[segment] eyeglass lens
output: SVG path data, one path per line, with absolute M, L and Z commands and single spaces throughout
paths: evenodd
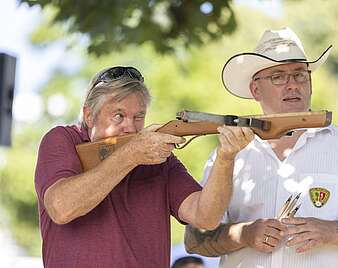
M 307 71 L 297 71 L 299 72 L 289 73 L 280 73 L 272 75 L 271 76 L 271 82 L 276 85 L 285 84 L 289 82 L 291 75 L 297 83 L 301 83 L 309 80 L 309 72 Z

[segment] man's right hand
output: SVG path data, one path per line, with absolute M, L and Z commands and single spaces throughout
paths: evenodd
M 273 251 L 280 243 L 283 238 L 283 231 L 285 234 L 286 226 L 279 221 L 275 219 L 259 219 L 255 221 L 245 224 L 242 230 L 241 239 L 241 243 L 247 246 L 255 249 L 259 251 L 269 253 Z
M 178 144 L 186 142 L 184 138 L 168 134 L 161 133 L 150 131 L 145 129 L 136 135 L 127 145 L 130 149 L 132 156 L 136 165 L 146 165 L 159 164 L 165 162 L 171 153 L 174 148 L 174 144 Z

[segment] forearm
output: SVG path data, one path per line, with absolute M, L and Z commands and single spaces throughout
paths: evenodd
M 213 229 L 217 227 L 225 211 L 229 204 L 232 193 L 233 185 L 232 181 L 234 160 L 225 160 L 217 157 L 215 161 L 206 184 L 201 192 L 198 202 L 196 213 L 197 217 L 196 221 L 202 223 L 206 222 L 213 227 L 208 229 Z
M 243 227 L 247 223 L 237 223 L 235 224 L 222 224 L 218 226 L 215 230 L 209 231 L 203 231 L 190 225 L 187 226 L 185 230 L 185 236 L 184 241 L 187 252 L 192 253 L 199 254 L 205 256 L 215 257 L 230 253 L 238 250 L 246 246 L 241 241 L 241 235 Z
M 64 224 L 86 214 L 98 205 L 121 180 L 136 166 L 130 159 L 129 147 L 122 147 L 115 152 L 96 167 L 88 171 L 78 175 L 62 179 L 61 179 L 47 189 L 44 198 L 44 203 L 49 215 L 53 221 L 59 224 Z

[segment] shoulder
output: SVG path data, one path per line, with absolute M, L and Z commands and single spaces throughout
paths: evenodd
M 81 134 L 81 128 L 77 126 L 57 126 L 51 129 L 42 137 L 39 148 L 39 155 L 45 156 L 48 155 L 53 155 L 56 153 L 64 153 L 62 154 L 73 153 L 75 150 L 75 145 L 85 142 Z
M 336 141 L 338 137 L 338 126 L 332 124 L 327 127 L 314 129 L 308 129 L 308 136 L 310 137 L 314 137 L 314 139 L 313 139 L 316 144 L 322 144 L 331 143 Z
M 79 126 L 75 125 L 70 125 L 72 126 L 57 126 L 49 130 L 43 137 L 41 141 L 41 145 L 48 143 L 54 144 L 54 145 L 62 143 L 73 144 L 77 144 L 81 143 L 81 130 Z
M 328 128 L 334 136 L 338 136 L 338 126 L 334 125 L 330 125 L 332 126 L 328 126 L 330 127 Z
M 81 135 L 81 130 L 80 126 L 76 125 L 68 125 L 64 126 L 57 126 L 51 129 L 46 133 L 44 137 L 53 137 L 64 136 L 68 136 Z

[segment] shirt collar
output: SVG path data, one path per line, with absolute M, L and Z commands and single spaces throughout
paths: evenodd
M 80 128 L 80 132 L 81 138 L 82 138 L 84 142 L 89 142 L 91 141 L 89 137 L 88 130 L 89 129 L 87 129 L 81 124 L 82 125 L 78 128 Z

